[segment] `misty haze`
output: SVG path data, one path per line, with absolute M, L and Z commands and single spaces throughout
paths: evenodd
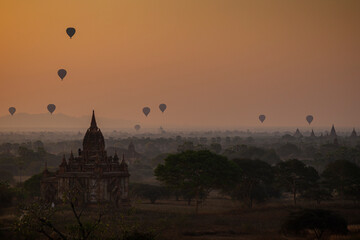
M 0 24 L 3 35 L 0 42 L 0 239 L 123 240 L 236 240 L 360 239 L 360 112 L 357 105 L 360 101 L 360 1 L 354 0 L 196 0 L 137 0 L 18 1 L 2 0 L 0 4 Z

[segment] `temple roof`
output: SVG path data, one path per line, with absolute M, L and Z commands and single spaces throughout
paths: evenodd
M 96 129 L 97 130 L 98 129 L 96 121 L 95 116 L 94 110 L 93 110 L 91 123 L 90 128 L 91 129 Z
M 63 157 L 62 161 L 60 165 L 60 167 L 66 167 L 67 165 L 66 159 L 64 154 Z
M 316 137 L 314 132 L 313 129 L 312 129 L 310 137 Z
M 113 162 L 118 163 L 119 162 L 119 158 L 116 151 L 115 152 L 113 159 Z
M 105 152 L 105 141 L 100 129 L 97 126 L 94 110 L 93 112 L 90 126 L 88 129 L 84 137 L 83 142 L 83 154 L 84 152 L 86 158 L 96 158 L 96 156 L 100 156 L 100 157 L 104 156 Z
M 332 137 L 336 137 L 337 135 L 335 129 L 333 124 L 330 132 L 330 136 Z
M 354 128 L 350 136 L 351 137 L 357 137 L 357 132 L 356 134 L 355 128 Z
M 297 128 L 295 133 L 294 136 L 295 137 L 299 138 L 303 137 L 303 136 L 299 130 L 298 128 Z
M 127 171 L 128 165 L 126 164 L 124 154 L 123 154 L 121 163 L 120 164 L 120 169 L 123 171 Z
M 47 162 L 45 159 L 45 166 L 43 172 L 43 176 L 45 176 L 45 177 L 49 175 L 50 173 L 48 170 L 47 166 Z

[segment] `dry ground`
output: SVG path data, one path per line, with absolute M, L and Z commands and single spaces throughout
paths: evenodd
M 159 239 L 171 239 L 175 240 L 179 239 L 192 240 L 222 240 L 245 239 L 255 240 L 262 239 L 305 239 L 303 238 L 285 237 L 279 231 L 281 226 L 289 212 L 294 211 L 303 207 L 319 207 L 316 204 L 308 202 L 300 202 L 298 206 L 294 207 L 290 201 L 273 201 L 256 205 L 251 209 L 244 208 L 241 203 L 227 199 L 219 198 L 215 196 L 210 198 L 200 206 L 199 214 L 194 214 L 195 206 L 188 206 L 186 201 L 166 200 L 159 200 L 154 204 L 150 204 L 147 200 L 133 199 L 132 204 L 131 213 L 123 217 L 125 222 L 130 224 L 137 224 L 139 228 L 148 229 L 154 229 L 159 235 Z M 328 202 L 320 205 L 320 207 L 333 210 L 338 212 L 346 218 L 350 224 L 349 228 L 352 233 L 348 237 L 338 236 L 332 236 L 332 239 L 360 239 L 360 208 L 356 207 L 350 202 Z M 16 208 L 12 208 L 4 210 L 0 215 L 0 227 L 3 229 L 10 229 L 11 225 L 16 217 Z M 66 209 L 61 217 L 60 215 L 58 224 L 66 222 L 72 218 L 71 213 Z M 10 236 L 6 239 L 12 239 Z M 115 212 L 111 214 L 119 214 Z
M 290 201 L 274 201 L 257 205 L 252 209 L 248 209 L 244 207 L 239 203 L 228 199 L 210 198 L 200 207 L 198 216 L 194 214 L 195 206 L 187 206 L 187 203 L 182 201 L 159 201 L 155 204 L 148 204 L 147 202 L 135 201 L 133 205 L 143 216 L 147 215 L 154 216 L 161 213 L 163 215 L 169 214 L 166 224 L 162 230 L 161 235 L 170 239 L 186 239 L 190 240 L 225 239 L 229 240 L 236 239 L 297 239 L 295 238 L 285 238 L 279 231 L 283 222 L 290 212 L 305 207 L 319 207 L 315 203 L 301 202 L 298 206 L 294 207 Z M 319 206 L 321 207 L 337 211 L 345 217 L 352 226 L 349 228 L 356 234 L 360 233 L 358 225 L 360 222 L 360 208 L 355 208 L 352 203 L 346 203 L 328 202 Z M 360 239 L 360 234 L 355 238 L 336 238 L 339 239 Z M 172 213 L 176 216 L 171 218 Z M 155 218 L 150 217 L 150 220 Z

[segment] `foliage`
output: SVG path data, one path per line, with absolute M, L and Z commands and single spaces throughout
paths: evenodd
M 327 237 L 326 233 L 335 234 L 348 234 L 347 221 L 341 216 L 331 211 L 319 209 L 305 209 L 300 211 L 291 213 L 283 225 L 282 229 L 284 233 L 306 234 L 307 230 L 311 230 L 314 234 L 317 240 L 324 239 Z
M 4 170 L 0 170 L 0 181 L 2 182 L 6 182 L 10 184 L 14 183 L 14 175 L 9 171 Z
M 281 146 L 277 149 L 277 153 L 281 156 L 285 158 L 291 158 L 299 156 L 301 154 L 301 150 L 294 144 L 290 143 L 287 143 Z
M 236 145 L 225 149 L 224 154 L 226 156 L 230 159 L 250 159 L 254 160 L 257 159 L 266 162 L 271 165 L 276 163 L 280 161 L 280 158 L 273 149 L 265 149 L 252 146 L 242 145 Z
M 243 159 L 234 159 L 234 161 L 242 171 L 242 177 L 238 183 L 227 191 L 232 198 L 244 201 L 249 208 L 251 208 L 254 200 L 259 202 L 264 200 L 272 196 L 273 190 L 272 185 L 274 178 L 273 170 L 270 165 L 265 162 L 259 160 Z
M 59 208 L 49 203 L 42 201 L 29 204 L 21 207 L 22 214 L 17 222 L 16 227 L 17 231 L 27 238 L 34 235 L 36 233 L 42 234 L 49 239 L 53 239 L 54 234 L 59 239 L 67 240 L 68 239 L 80 239 L 84 240 L 89 239 L 94 239 L 93 237 L 99 229 L 104 213 L 100 211 L 97 217 L 92 221 L 83 220 L 84 216 L 83 215 L 85 208 L 84 206 L 79 209 L 75 206 L 75 198 L 70 197 L 65 199 L 65 204 L 69 204 L 74 218 L 74 222 L 70 224 L 66 230 L 60 227 L 55 225 L 56 214 L 59 213 Z
M 32 238 L 36 232 L 43 234 L 50 239 L 53 231 L 62 239 L 67 239 L 57 228 L 53 226 L 52 219 L 55 212 L 55 208 L 51 208 L 49 204 L 42 202 L 38 203 L 37 201 L 26 206 L 22 206 L 21 211 L 22 209 L 22 214 L 16 224 L 16 230 L 26 238 Z
M 237 166 L 233 163 L 227 160 L 227 158 L 216 154 L 206 150 L 200 151 L 187 151 L 176 154 L 172 154 L 167 157 L 164 164 L 159 164 L 155 171 L 155 175 L 158 180 L 164 183 L 168 186 L 174 189 L 186 190 L 195 193 L 196 205 L 196 211 L 197 213 L 200 193 L 207 193 L 214 189 L 221 189 L 236 181 L 239 172 Z
M 194 146 L 193 142 L 189 142 L 190 141 L 186 142 L 182 143 L 184 144 L 179 145 L 177 150 L 179 151 L 177 152 L 193 151 L 195 147 Z
M 213 143 L 211 144 L 209 149 L 215 153 L 218 154 L 221 152 L 222 148 L 221 144 L 217 143 Z
M 44 162 L 47 161 L 49 167 L 58 166 L 59 158 L 55 155 L 46 152 L 42 146 L 41 142 L 36 142 L 30 145 L 35 148 L 36 146 L 36 150 L 31 149 L 26 144 L 25 146 L 16 144 L 5 145 L 5 148 L 3 143 L 5 154 L 0 154 L 0 166 L 2 169 L 17 175 L 17 174 L 24 175 L 34 175 L 32 174 L 37 173 L 43 169 Z M 15 147 L 18 147 L 16 152 Z
M 313 167 L 307 166 L 302 162 L 296 159 L 290 160 L 278 163 L 275 167 L 276 183 L 286 191 L 290 191 L 293 195 L 293 200 L 296 205 L 297 194 L 302 192 L 309 188 L 316 183 L 319 178 L 317 171 Z
M 318 185 L 316 185 L 308 189 L 306 189 L 302 195 L 302 196 L 304 199 L 313 200 L 317 202 L 319 205 L 322 201 L 326 201 L 332 199 L 332 196 L 330 191 L 329 190 L 329 189 L 322 187 Z
M 338 160 L 328 164 L 326 168 L 322 174 L 322 176 L 327 187 L 331 190 L 336 190 L 343 199 L 345 196 L 359 198 L 359 190 L 355 190 L 360 188 L 360 167 L 354 163 L 344 160 Z
M 14 194 L 14 193 L 10 186 L 7 182 L 4 182 L 0 181 L 0 208 L 5 207 L 7 207 L 11 205 Z
M 77 240 L 95 239 L 122 240 L 132 240 L 136 239 L 153 240 L 156 236 L 155 232 L 144 229 L 140 229 L 133 221 L 129 223 L 125 223 L 123 213 L 109 205 L 100 205 L 91 207 L 81 206 L 75 206 L 76 198 L 76 194 L 71 193 L 65 195 L 63 204 L 55 205 L 46 202 L 40 201 L 21 206 L 21 215 L 15 225 L 17 232 L 26 239 L 39 239 L 41 235 L 48 239 Z M 66 223 L 61 219 L 66 217 Z M 129 211 L 126 215 L 130 213 Z
M 324 171 L 325 166 L 330 163 L 340 160 L 344 160 L 360 165 L 360 147 L 358 146 L 354 147 L 344 146 L 340 146 L 332 144 L 325 144 L 320 146 L 320 147 L 316 152 L 313 157 L 314 159 L 313 164 L 317 166 L 318 169 Z
M 23 183 L 23 187 L 26 192 L 32 197 L 38 197 L 41 195 L 40 190 L 40 184 L 42 177 L 42 173 L 34 175 L 28 179 Z

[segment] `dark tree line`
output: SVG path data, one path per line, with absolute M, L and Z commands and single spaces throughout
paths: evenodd
M 261 202 L 273 197 L 277 197 L 284 193 L 290 193 L 294 204 L 297 204 L 299 197 L 316 201 L 319 204 L 323 201 L 336 197 L 351 199 L 356 203 L 360 200 L 360 167 L 354 163 L 348 161 L 342 160 L 335 161 L 327 165 L 324 172 L 320 174 L 313 168 L 296 159 L 291 159 L 286 161 L 282 161 L 273 166 L 261 160 L 241 159 L 237 159 L 229 160 L 225 157 L 207 150 L 193 151 L 189 150 L 176 154 L 172 154 L 166 157 L 163 164 L 159 164 L 155 171 L 155 175 L 160 182 L 164 183 L 167 187 L 176 191 L 187 192 L 195 196 L 197 212 L 201 194 L 203 200 L 213 190 L 218 190 L 242 202 L 251 208 L 254 201 Z

